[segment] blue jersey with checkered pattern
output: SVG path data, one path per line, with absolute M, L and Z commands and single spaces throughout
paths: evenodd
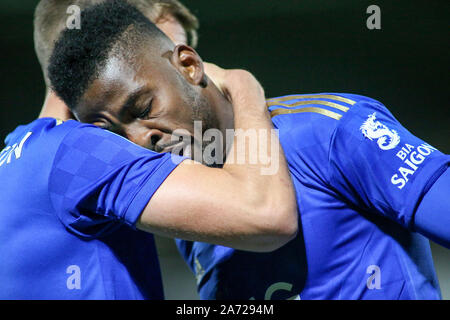
M 414 213 L 423 196 L 449 165 L 449 157 L 408 132 L 380 102 L 359 95 L 324 93 L 305 95 L 292 95 L 268 100 L 269 109 L 287 159 L 297 195 L 300 223 L 298 236 L 284 247 L 270 253 L 252 253 L 204 243 L 176 240 L 179 250 L 196 276 L 200 298 L 205 299 L 436 299 L 441 299 L 428 239 L 414 232 Z
M 137 219 L 155 191 L 181 160 L 168 154 L 157 154 L 136 145 L 110 132 L 74 121 L 62 122 L 47 118 L 37 120 L 28 125 L 19 127 L 6 138 L 6 147 L 0 154 L 0 299 L 163 299 L 163 293 L 159 267 L 153 237 L 134 228 Z

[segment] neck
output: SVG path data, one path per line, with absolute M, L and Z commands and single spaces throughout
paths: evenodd
M 42 108 L 40 113 L 39 118 L 47 118 L 47 117 L 59 119 L 65 121 L 72 119 L 74 119 L 74 117 L 70 110 L 62 100 L 51 90 L 47 89 L 46 97 Z
M 226 129 L 234 129 L 234 114 L 232 105 L 230 101 L 226 97 L 220 89 L 212 82 L 212 101 L 215 108 L 214 112 L 215 112 L 218 123 L 218 128 L 222 133 L 225 138 Z
M 212 85 L 209 85 L 210 99 L 212 103 L 213 107 L 213 111 L 215 115 L 216 125 L 213 126 L 220 130 L 224 139 L 223 152 L 224 157 L 223 161 L 225 161 L 228 153 L 232 145 L 232 142 L 226 140 L 227 136 L 226 131 L 229 129 L 234 130 L 234 115 L 233 108 L 231 103 L 222 92 L 221 90 L 212 83 Z

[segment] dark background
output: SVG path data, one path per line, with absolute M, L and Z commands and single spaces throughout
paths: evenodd
M 362 94 L 382 101 L 405 127 L 418 136 L 448 154 L 450 150 L 449 131 L 449 27 L 450 1 L 429 1 L 300 0 L 296 1 L 230 0 L 181 0 L 199 17 L 201 24 L 198 52 L 204 59 L 228 68 L 244 68 L 254 73 L 262 83 L 269 97 L 297 93 L 342 92 Z M 40 67 L 34 53 L 32 30 L 33 10 L 38 1 L 28 0 L 0 0 L 0 91 L 0 134 L 2 138 L 19 124 L 30 122 L 38 115 L 45 93 Z M 158 238 L 167 299 L 196 298 L 193 280 L 176 254 L 171 240 Z M 444 298 L 450 299 L 450 252 L 432 243 L 433 252 Z M 366 26 L 367 6 L 375 4 L 381 8 L 381 30 L 368 30 Z

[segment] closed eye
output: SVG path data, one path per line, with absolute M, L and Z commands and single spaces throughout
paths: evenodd
M 147 119 L 151 111 L 152 108 L 153 98 L 148 104 L 146 108 L 139 114 L 138 113 L 137 118 L 145 120 L 146 119 Z

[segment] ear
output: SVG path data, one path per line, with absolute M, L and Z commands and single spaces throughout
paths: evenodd
M 203 88 L 207 86 L 207 78 L 206 74 L 204 70 L 203 62 L 201 58 L 194 49 L 184 44 L 180 44 L 175 47 L 173 51 L 172 58 L 172 63 L 180 72 L 185 78 L 188 82 L 195 86 L 199 86 L 203 87 Z

